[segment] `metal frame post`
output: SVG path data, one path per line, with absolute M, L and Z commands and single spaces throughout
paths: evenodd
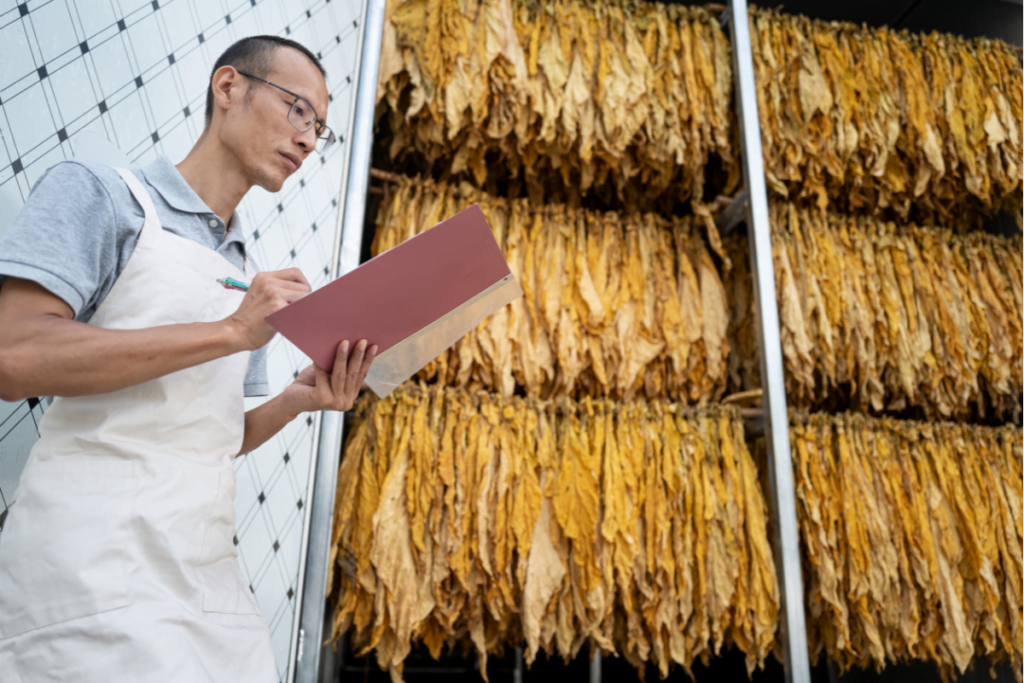
M 307 542 L 308 550 L 303 584 L 300 588 L 301 612 L 292 680 L 298 683 L 315 683 L 318 679 L 324 633 L 328 566 L 334 513 L 335 493 L 343 433 L 342 415 L 336 412 L 324 412 L 321 419 L 319 444 L 315 466 L 315 481 Z M 377 81 L 383 30 L 385 0 L 367 0 L 361 20 L 362 37 L 358 66 L 358 81 L 349 134 L 349 156 L 342 183 L 343 207 L 340 217 L 342 227 L 340 244 L 336 245 L 332 276 L 336 277 L 358 267 L 368 190 Z
M 602 665 L 602 651 L 600 647 L 594 646 L 589 664 L 589 683 L 602 683 L 602 676 L 603 672 Z
M 740 132 L 743 172 L 748 201 L 747 221 L 756 308 L 759 316 L 759 338 L 761 357 L 761 371 L 774 529 L 774 552 L 781 599 L 780 639 L 783 645 L 785 677 L 788 683 L 810 683 L 810 678 L 799 546 L 784 377 L 769 218 L 748 11 L 746 0 L 730 0 L 728 20 L 732 43 L 736 108 Z

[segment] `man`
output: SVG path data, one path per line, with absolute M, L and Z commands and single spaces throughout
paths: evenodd
M 0 541 L 0 679 L 13 681 L 277 681 L 267 624 L 240 572 L 233 543 L 235 482 L 232 458 L 255 449 L 303 411 L 350 409 L 377 350 L 341 342 L 331 374 L 311 365 L 283 393 L 245 414 L 242 394 L 267 393 L 262 350 L 275 334 L 264 318 L 311 290 L 299 269 L 253 274 L 235 208 L 253 184 L 275 193 L 317 147 L 333 140 L 325 120 L 328 102 L 324 70 L 312 53 L 293 41 L 264 36 L 239 40 L 216 61 L 207 96 L 206 128 L 186 158 L 176 168 L 165 157 L 135 173 L 77 161 L 57 164 L 40 179 L 0 248 L 0 397 L 9 401 L 38 396 L 56 397 L 43 419 Z M 247 291 L 221 284 L 229 279 L 252 282 Z

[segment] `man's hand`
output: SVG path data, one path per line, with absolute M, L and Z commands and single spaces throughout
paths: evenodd
M 309 283 L 297 267 L 282 270 L 258 273 L 254 277 L 238 310 L 227 319 L 236 330 L 244 349 L 253 350 L 260 348 L 269 342 L 276 332 L 265 320 L 267 316 L 292 303 L 311 291 Z
M 251 452 L 276 434 L 289 422 L 303 412 L 322 410 L 346 411 L 351 409 L 360 391 L 377 351 L 375 344 L 368 349 L 364 339 L 350 349 L 349 341 L 342 341 L 338 347 L 333 368 L 330 374 L 314 364 L 300 372 L 295 381 L 279 395 L 246 413 L 245 420 L 245 432 L 240 454 Z
M 298 377 L 282 394 L 289 412 L 295 413 L 320 410 L 346 411 L 351 409 L 360 391 L 377 351 L 376 344 L 367 349 L 367 342 L 363 340 L 350 349 L 349 341 L 343 341 L 339 344 L 332 372 L 328 373 L 315 364 L 309 366 L 299 373 Z

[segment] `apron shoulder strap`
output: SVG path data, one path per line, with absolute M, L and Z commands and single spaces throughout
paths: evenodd
M 140 205 L 144 213 L 144 224 L 142 230 L 142 235 L 148 231 L 160 228 L 160 222 L 150 196 L 136 176 L 129 170 L 121 168 L 114 168 L 125 182 L 133 196 Z

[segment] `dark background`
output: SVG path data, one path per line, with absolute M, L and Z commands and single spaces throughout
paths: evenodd
M 1022 3 L 1017 0 L 788 0 L 780 5 L 783 11 L 828 20 L 840 20 L 921 32 L 936 31 L 970 37 L 984 36 L 999 39 L 1021 47 L 1024 22 L 1022 15 Z M 775 6 L 770 2 L 763 2 L 764 6 Z

